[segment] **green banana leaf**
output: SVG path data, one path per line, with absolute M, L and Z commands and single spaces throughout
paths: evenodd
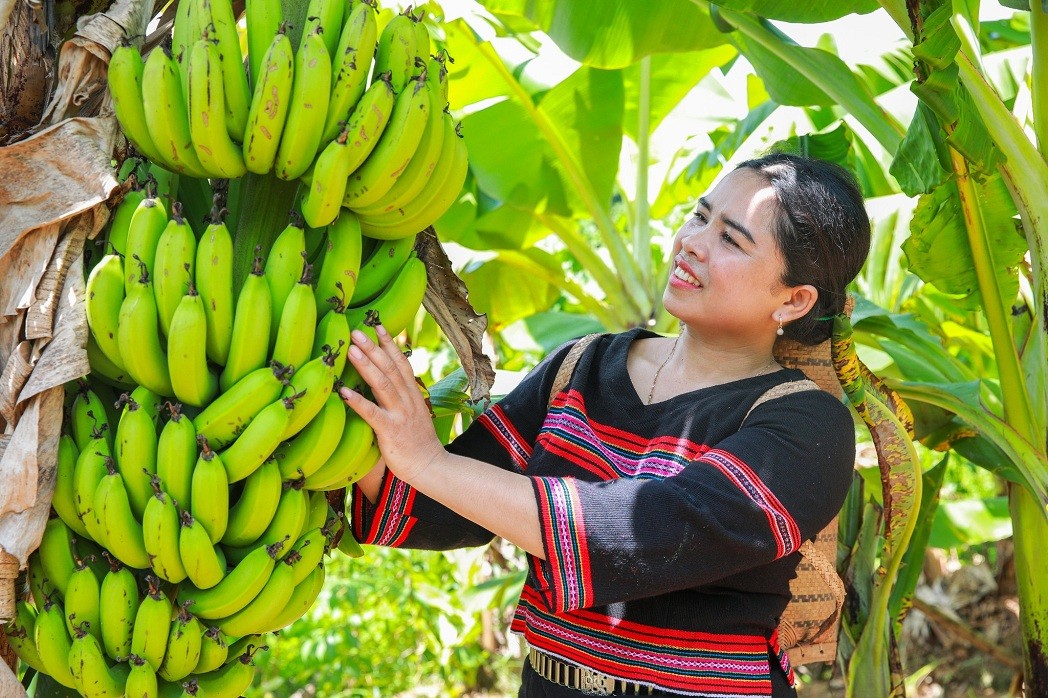
M 590 0 L 583 2 L 568 0 L 479 0 L 491 13 L 500 18 L 525 17 L 550 36 L 562 51 L 579 62 L 599 68 L 623 68 L 646 56 L 661 53 L 682 53 L 710 48 L 726 42 L 711 20 L 707 3 L 696 4 L 688 0 L 663 0 L 653 3 L 643 3 L 632 0 Z
M 462 132 L 469 150 L 470 170 L 480 190 L 496 200 L 525 208 L 537 206 L 544 197 L 543 139 L 527 111 L 517 101 L 505 100 L 486 108 L 469 114 L 462 119 Z
M 855 13 L 866 14 L 880 8 L 876 0 L 811 0 L 807 2 L 796 2 L 796 0 L 719 0 L 716 4 L 726 9 L 749 13 L 775 20 L 798 23 L 816 23 L 825 22 Z M 700 0 L 693 0 L 701 4 L 708 4 Z
M 948 153 L 944 152 L 939 124 L 930 108 L 923 102 L 919 102 L 905 137 L 902 142 L 890 167 L 891 174 L 895 177 L 903 192 L 910 196 L 929 193 L 944 182 L 952 170 L 948 168 Z
M 559 290 L 551 284 L 542 282 L 526 271 L 513 267 L 498 259 L 485 262 L 475 262 L 466 266 L 459 275 L 468 288 L 470 300 L 477 312 L 489 315 L 489 326 L 496 330 L 501 326 L 548 309 L 556 302 L 560 294 Z
M 933 534 L 933 526 L 939 507 L 940 494 L 950 459 L 950 455 L 948 451 L 937 464 L 922 473 L 921 501 L 917 514 L 917 523 L 903 558 L 896 584 L 893 588 L 889 602 L 889 614 L 898 623 L 907 612 L 912 601 L 912 597 L 922 572 L 925 552 L 929 544 L 929 539 Z
M 938 548 L 957 548 L 1005 539 L 1012 535 L 1013 529 L 1009 513 L 1007 496 L 980 499 L 974 498 L 941 503 L 934 516 L 930 517 L 929 545 Z

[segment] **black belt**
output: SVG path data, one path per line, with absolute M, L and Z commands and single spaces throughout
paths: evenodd
M 654 687 L 647 685 L 623 680 L 586 668 L 564 662 L 533 648 L 529 648 L 528 660 L 535 672 L 547 680 L 560 685 L 572 688 L 589 695 L 654 695 Z

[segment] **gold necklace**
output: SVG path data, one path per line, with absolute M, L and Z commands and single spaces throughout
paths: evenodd
M 662 371 L 674 354 L 681 335 L 679 333 L 674 341 L 670 351 L 655 372 L 649 392 L 647 397 L 646 404 L 651 405 L 659 376 Z M 771 361 L 758 372 L 749 377 L 757 377 L 768 373 L 777 362 L 774 356 Z

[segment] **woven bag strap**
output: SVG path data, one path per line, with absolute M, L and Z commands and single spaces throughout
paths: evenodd
M 820 635 L 836 623 L 841 614 L 846 595 L 846 590 L 843 582 L 837 572 L 834 563 L 827 559 L 825 555 L 817 549 L 811 540 L 807 540 L 800 546 L 799 551 L 811 566 L 821 576 L 834 597 L 835 611 L 822 622 L 816 636 Z
M 561 363 L 555 376 L 547 401 L 547 410 L 551 406 L 555 396 L 567 386 L 577 363 L 585 349 L 596 339 L 601 336 L 601 333 L 594 333 L 582 337 L 573 345 Z
M 742 424 L 744 424 L 751 412 L 759 406 L 771 400 L 786 396 L 787 395 L 810 390 L 822 390 L 817 384 L 808 379 L 801 379 L 777 385 L 770 388 L 766 391 L 756 400 L 743 417 Z

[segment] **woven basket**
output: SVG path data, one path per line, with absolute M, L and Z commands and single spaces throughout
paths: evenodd
M 839 601 L 843 600 L 845 589 L 835 569 L 838 523 L 836 518 L 819 533 L 814 542 L 805 542 L 801 550 L 803 557 L 790 584 L 792 599 L 780 621 L 779 630 L 779 642 L 794 666 L 814 662 L 831 662 L 835 660 L 839 622 Z M 822 389 L 840 398 L 842 389 L 833 366 L 830 350 L 830 339 L 813 347 L 782 337 L 777 340 L 773 352 L 780 365 L 801 370 Z M 811 555 L 811 548 L 818 551 L 819 555 Z

